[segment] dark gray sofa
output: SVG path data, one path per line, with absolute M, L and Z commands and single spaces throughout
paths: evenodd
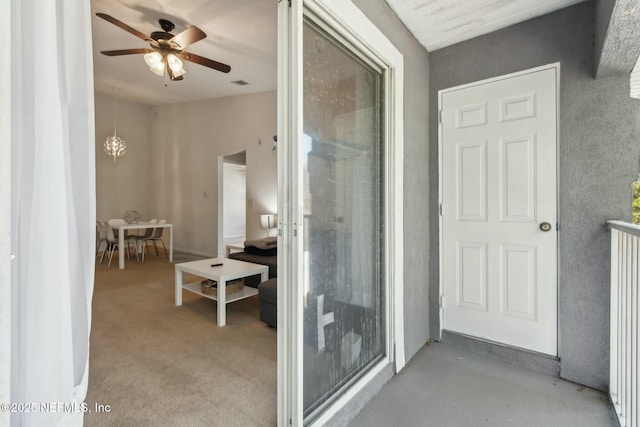
M 260 320 L 273 328 L 277 328 L 277 256 L 266 256 L 250 254 L 243 252 L 229 254 L 229 258 L 268 266 L 269 268 L 269 280 L 260 283 L 260 275 L 252 276 L 245 278 L 245 285 L 258 288 L 260 303 Z
M 252 254 L 248 254 L 244 252 L 238 252 L 229 254 L 229 258 L 252 263 L 269 266 L 269 278 L 273 278 L 277 277 L 277 256 L 265 256 Z M 254 275 L 256 276 L 251 276 L 245 279 L 245 285 L 257 288 L 260 282 L 260 275 Z
M 276 328 L 277 326 L 277 278 L 273 278 L 259 284 L 258 288 L 259 292 L 260 308 L 260 320 L 262 321 L 271 327 Z

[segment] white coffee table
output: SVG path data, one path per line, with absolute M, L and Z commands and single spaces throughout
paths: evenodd
M 175 264 L 175 306 L 182 306 L 182 293 L 183 289 L 213 300 L 217 301 L 217 326 L 224 326 L 226 322 L 226 304 L 259 294 L 255 288 L 245 286 L 241 291 L 231 294 L 227 299 L 226 290 L 226 282 L 232 280 L 246 277 L 261 274 L 261 281 L 266 281 L 268 277 L 268 270 L 267 266 L 226 258 L 213 258 L 183 263 Z M 201 293 L 201 281 L 184 284 L 182 278 L 183 272 L 218 281 L 217 296 Z M 221 267 L 211 265 L 222 263 Z

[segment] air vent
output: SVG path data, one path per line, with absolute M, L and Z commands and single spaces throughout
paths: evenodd
M 234 84 L 241 86 L 247 85 L 250 84 L 246 81 L 242 80 L 236 80 L 231 82 L 231 83 Z

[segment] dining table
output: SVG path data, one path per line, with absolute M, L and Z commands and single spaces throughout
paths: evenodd
M 145 221 L 139 221 L 141 222 L 124 224 L 117 227 L 118 231 L 118 248 L 124 248 L 124 243 L 125 235 L 127 230 L 140 230 L 162 228 L 169 228 L 169 261 L 173 262 L 173 228 L 171 223 L 153 223 Z M 119 268 L 124 270 L 125 264 L 124 250 L 119 250 Z

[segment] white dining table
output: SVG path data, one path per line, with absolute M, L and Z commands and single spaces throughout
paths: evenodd
M 172 224 L 166 223 L 154 223 L 143 221 L 140 222 L 122 225 L 118 227 L 118 248 L 124 248 L 124 238 L 126 229 L 127 230 L 157 228 L 169 228 L 169 261 L 173 262 L 173 229 Z M 124 250 L 119 250 L 119 268 L 124 269 L 125 265 Z

